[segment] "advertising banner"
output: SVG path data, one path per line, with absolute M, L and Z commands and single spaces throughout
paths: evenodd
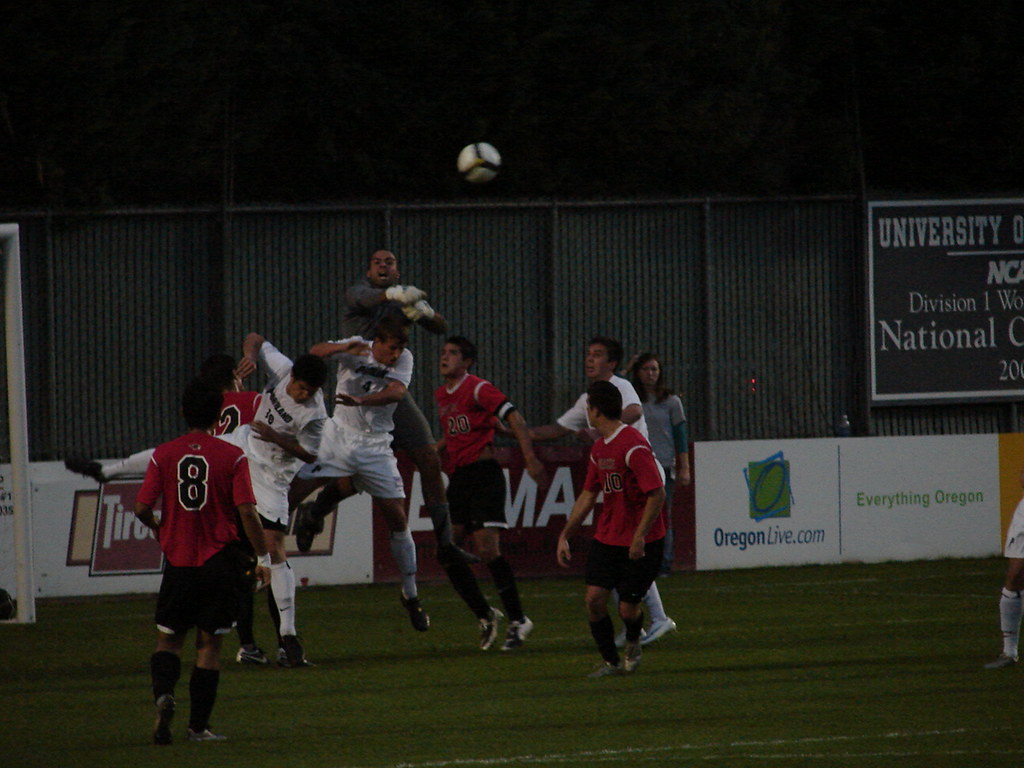
M 697 568 L 704 569 L 826 563 L 992 556 L 1000 551 L 1000 509 L 1006 505 L 1000 479 L 1007 473 L 1019 478 L 1021 452 L 1000 458 L 1000 435 L 874 438 L 849 438 L 701 443 L 695 445 L 697 486 L 696 533 Z M 1019 486 L 1011 495 L 1013 505 L 1021 497 Z
M 998 435 L 963 435 L 959 436 L 856 438 L 837 440 L 840 450 L 842 539 L 840 553 L 843 560 L 868 562 L 994 555 L 999 549 L 1000 482 Z
M 839 494 L 837 466 L 838 452 L 836 439 L 818 440 L 750 441 L 696 443 L 695 451 L 696 505 L 696 564 L 697 570 L 835 562 L 839 555 L 840 525 L 837 503 Z
M 871 399 L 876 404 L 1024 399 L 1024 211 L 1024 200 L 871 202 L 868 206 L 868 284 Z

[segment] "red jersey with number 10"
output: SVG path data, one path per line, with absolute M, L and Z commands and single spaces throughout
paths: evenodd
M 617 431 L 608 437 L 598 439 L 592 446 L 584 488 L 596 493 L 603 491 L 603 507 L 598 517 L 594 538 L 605 544 L 630 547 L 637 527 L 643 515 L 648 493 L 664 485 L 661 472 L 649 443 L 637 429 L 623 424 Z M 664 538 L 666 530 L 663 510 L 656 518 L 645 538 L 645 543 Z
M 156 447 L 136 501 L 152 508 L 162 496 L 163 500 L 158 539 L 168 562 L 179 567 L 199 566 L 239 536 L 237 506 L 255 503 L 246 456 L 240 448 L 206 433 L 190 432 L 178 438 Z
M 436 390 L 435 397 L 437 402 L 441 431 L 445 441 L 444 471 L 450 476 L 457 468 L 477 461 L 482 450 L 493 442 L 497 418 L 503 418 L 513 407 L 505 394 L 490 382 L 471 374 L 466 374 L 451 390 L 444 384 Z

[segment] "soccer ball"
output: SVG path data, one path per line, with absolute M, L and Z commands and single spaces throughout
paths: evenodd
M 501 155 L 494 146 L 485 142 L 477 142 L 466 146 L 460 151 L 457 161 L 457 167 L 463 178 L 472 183 L 481 183 L 489 181 L 497 175 L 501 162 Z
M 0 620 L 8 620 L 14 618 L 16 614 L 16 600 L 5 590 L 0 587 Z

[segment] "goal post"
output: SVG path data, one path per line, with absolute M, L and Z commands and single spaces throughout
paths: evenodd
M 11 484 L 14 524 L 14 554 L 17 608 L 14 623 L 34 623 L 36 619 L 32 535 L 31 492 L 29 478 L 29 450 L 25 366 L 21 268 L 18 224 L 0 223 L 0 251 L 5 267 L 5 332 L 9 431 L 11 464 Z

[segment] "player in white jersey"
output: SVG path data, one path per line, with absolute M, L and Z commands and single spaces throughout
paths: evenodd
M 347 496 L 353 488 L 370 494 L 381 511 L 390 530 L 390 549 L 402 578 L 401 600 L 415 629 L 426 632 L 430 622 L 418 599 L 416 550 L 404 506 L 405 492 L 397 461 L 391 447 L 394 412 L 399 401 L 405 396 L 412 377 L 413 355 L 407 348 L 408 334 L 404 326 L 385 320 L 378 325 L 373 341 L 357 337 L 317 344 L 310 350 L 313 354 L 329 359 L 337 365 L 337 382 L 334 413 L 325 430 L 320 452 L 316 461 L 303 467 L 294 493 L 302 498 L 327 481 L 336 482 L 343 496 Z M 346 348 L 356 343 L 367 348 L 356 355 Z
M 626 379 L 614 374 L 622 363 L 623 351 L 621 344 L 615 339 L 596 335 L 589 341 L 584 365 L 586 376 L 591 382 L 608 381 L 616 387 L 622 396 L 621 421 L 636 428 L 646 440 L 649 436 L 641 400 L 632 384 Z M 587 417 L 587 394 L 585 390 L 577 400 L 555 423 L 531 428 L 530 437 L 535 441 L 553 440 L 571 434 L 588 443 L 593 441 L 596 434 Z M 642 644 L 648 644 L 664 634 L 676 630 L 676 624 L 665 612 L 655 581 L 643 598 L 651 623 L 643 635 Z M 623 631 L 615 640 L 620 647 L 625 644 L 625 635 Z
M 279 638 L 279 664 L 288 667 L 308 666 L 303 649 L 297 637 L 295 614 L 295 576 L 287 560 L 285 538 L 288 528 L 288 492 L 291 481 L 304 463 L 316 460 L 327 415 L 322 390 L 327 371 L 325 363 L 318 356 L 303 354 L 293 362 L 260 334 L 251 333 L 245 338 L 239 372 L 243 378 L 261 368 L 270 376 L 263 390 L 259 408 L 252 422 L 220 438 L 242 448 L 247 456 L 256 505 L 264 530 L 265 543 L 271 558 L 271 588 L 268 601 Z

